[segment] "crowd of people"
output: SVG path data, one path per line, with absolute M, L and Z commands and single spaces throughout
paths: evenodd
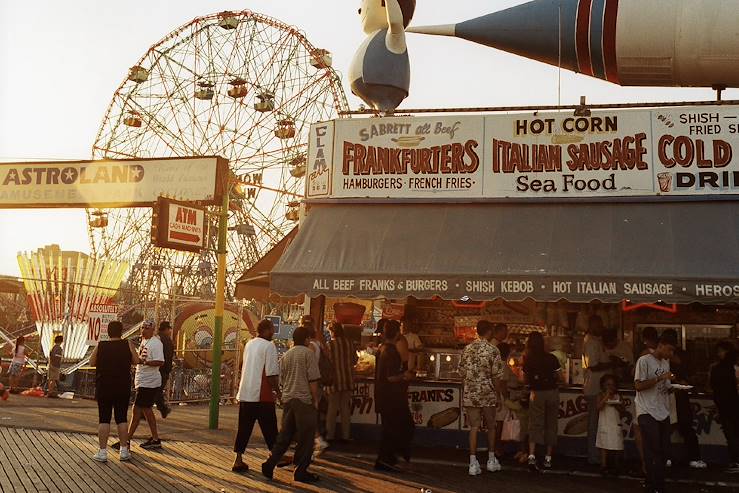
M 588 460 L 594 464 L 600 464 L 602 475 L 618 474 L 623 458 L 625 431 L 626 403 L 618 390 L 626 378 L 633 381 L 636 397 L 633 427 L 647 491 L 651 493 L 664 491 L 666 468 L 672 465 L 670 438 L 673 428 L 682 436 L 691 468 L 704 469 L 708 466 L 701 458 L 689 395 L 687 355 L 679 346 L 677 332 L 666 329 L 660 336 L 653 327 L 646 328 L 642 335 L 644 347 L 634 365 L 630 353 L 618 341 L 614 330 L 606 330 L 600 317 L 594 316 L 589 319 L 589 329 L 583 344 L 584 393 L 588 416 Z M 482 470 L 477 457 L 477 434 L 486 425 L 489 455 L 486 469 L 492 473 L 501 469 L 493 450 L 501 450 L 499 440 L 520 441 L 521 448 L 514 458 L 534 471 L 551 468 L 554 449 L 557 443 L 559 410 L 559 389 L 563 382 L 563 364 L 557 356 L 558 348 L 547 348 L 542 333 L 529 333 L 522 356 L 514 358 L 511 345 L 505 342 L 507 330 L 504 324 L 494 324 L 482 320 L 477 324 L 478 340 L 465 347 L 461 361 L 460 372 L 464 382 L 463 403 L 470 431 L 470 475 L 480 475 Z M 736 377 L 737 351 L 733 342 L 725 341 L 717 345 L 717 362 L 710 368 L 710 386 L 730 455 L 729 473 L 739 472 L 738 451 L 739 396 Z M 537 452 L 543 451 L 543 461 Z
M 295 464 L 294 480 L 313 484 L 320 479 L 308 469 L 313 459 L 332 443 L 351 440 L 351 402 L 357 353 L 340 322 L 329 323 L 330 340 L 326 340 L 312 317 L 305 315 L 292 335 L 293 345 L 280 359 L 272 339 L 276 329 L 268 318 L 257 324 L 257 335 L 244 348 L 240 382 L 236 396 L 239 406 L 233 472 L 250 470 L 243 457 L 256 422 L 271 453 L 260 469 L 264 476 L 271 479 L 276 467 Z M 588 412 L 588 461 L 599 464 L 604 475 L 618 472 L 623 458 L 626 404 L 618 389 L 627 377 L 632 380 L 635 388 L 633 431 L 648 492 L 664 492 L 666 469 L 671 466 L 670 439 L 673 428 L 682 435 L 691 468 L 705 469 L 707 465 L 701 458 L 688 391 L 688 355 L 681 350 L 675 330 L 657 331 L 650 326 L 641 332 L 643 348 L 633 365 L 630 352 L 620 347 L 613 331 L 606 330 L 599 316 L 591 316 L 582 351 L 584 378 L 583 392 Z M 479 432 L 486 431 L 488 456 L 484 469 L 493 473 L 503 469 L 499 459 L 507 442 L 519 443 L 514 459 L 535 471 L 551 468 L 558 436 L 559 390 L 564 383 L 561 350 L 554 339 L 551 345 L 540 332 L 529 333 L 523 349 L 509 342 L 507 325 L 480 320 L 476 326 L 478 338 L 463 349 L 459 369 L 463 382 L 462 401 L 469 430 L 469 475 L 476 476 L 484 472 L 477 455 Z M 164 397 L 174 354 L 170 322 L 161 322 L 156 335 L 153 322 L 143 322 L 139 347 L 122 338 L 123 325 L 115 320 L 108 325 L 109 341 L 100 342 L 92 354 L 90 364 L 96 367 L 96 396 L 99 418 L 99 449 L 93 459 L 105 463 L 111 418 L 116 420 L 119 441 L 113 444 L 123 462 L 131 457 L 130 443 L 143 416 L 150 428 L 150 437 L 140 445 L 144 450 L 161 448 L 154 405 L 165 419 L 171 410 Z M 415 357 L 423 343 L 413 331 L 401 331 L 401 322 L 382 318 L 376 330 L 382 342 L 376 349 L 374 402 L 382 427 L 375 469 L 400 473 L 399 460 L 410 461 L 415 426 L 408 403 L 408 385 L 416 378 Z M 710 369 L 709 383 L 731 459 L 730 472 L 739 472 L 739 397 L 736 374 L 737 348 L 727 340 L 717 345 L 717 361 Z M 49 358 L 49 393 L 57 392 L 62 355 L 62 336 L 56 336 Z M 10 368 L 11 385 L 15 386 L 26 357 L 24 339 L 17 339 Z M 130 424 L 128 418 L 133 366 L 135 396 Z M 282 422 L 278 430 L 276 403 L 282 403 Z M 293 442 L 297 443 L 294 456 L 284 456 Z

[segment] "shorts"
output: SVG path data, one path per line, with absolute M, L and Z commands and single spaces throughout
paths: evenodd
M 48 377 L 48 381 L 52 381 L 57 382 L 60 380 L 60 368 L 49 367 L 47 377 Z
M 150 388 L 140 387 L 136 389 L 136 394 L 134 402 L 134 407 L 145 408 L 152 408 L 155 402 L 159 392 L 160 387 L 154 388 Z
M 116 424 L 122 424 L 127 422 L 127 412 L 130 399 L 130 391 L 128 392 L 122 392 L 115 395 L 100 395 L 97 400 L 98 404 L 99 422 L 101 424 L 109 424 L 114 412 Z
M 465 407 L 468 420 L 468 425 L 472 428 L 480 428 L 482 423 L 482 418 L 484 415 L 486 426 L 494 426 L 496 415 L 496 409 L 493 405 L 488 407 Z
M 8 372 L 10 376 L 19 376 L 22 372 L 23 369 L 25 365 L 24 363 L 14 362 L 12 362 L 9 368 Z

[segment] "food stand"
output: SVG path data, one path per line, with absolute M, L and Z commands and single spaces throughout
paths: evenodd
M 472 338 L 475 321 L 484 319 L 508 324 L 515 347 L 534 329 L 541 332 L 567 356 L 567 385 L 561 390 L 560 423 L 562 450 L 576 454 L 583 450 L 587 424 L 580 355 L 589 316 L 597 313 L 633 355 L 641 352 L 641 330 L 647 326 L 676 329 L 694 367 L 696 426 L 701 444 L 708 447 L 725 443 L 705 383 L 715 341 L 726 338 L 736 341 L 739 312 L 739 130 L 728 124 L 719 124 L 708 139 L 700 137 L 702 114 L 720 122 L 739 117 L 739 107 L 719 106 L 602 111 L 578 118 L 564 112 L 475 116 L 401 117 L 316 123 L 311 134 L 304 220 L 296 237 L 270 275 L 271 289 L 285 296 L 346 297 L 374 301 L 375 307 L 401 320 L 425 342 L 418 377 L 409 387 L 409 402 L 417 424 L 417 439 L 431 443 L 464 444 L 465 417 L 461 409 L 461 384 L 456 368 L 462 346 Z M 378 423 L 372 407 L 372 376 L 360 375 L 355 393 L 353 421 L 359 428 Z M 633 402 L 628 382 L 624 382 L 624 397 Z M 626 417 L 627 438 L 632 436 L 631 417 Z M 415 135 L 413 142 L 398 135 Z

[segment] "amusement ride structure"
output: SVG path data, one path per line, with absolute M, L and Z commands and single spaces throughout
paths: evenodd
M 119 159 L 157 157 L 218 156 L 228 159 L 232 176 L 241 185 L 231 190 L 228 226 L 227 292 L 232 293 L 234 280 L 288 233 L 298 220 L 298 202 L 303 196 L 308 131 L 311 123 L 335 118 L 349 107 L 338 75 L 332 67 L 330 52 L 314 47 L 299 30 L 269 17 L 246 10 L 202 16 L 177 29 L 150 48 L 132 68 L 115 93 L 93 146 L 93 159 Z M 93 257 L 129 262 L 129 274 L 121 289 L 129 304 L 145 301 L 161 291 L 193 297 L 212 298 L 215 286 L 217 215 L 208 216 L 208 246 L 199 254 L 175 252 L 150 245 L 151 210 L 147 208 L 91 209 L 87 211 L 90 241 Z

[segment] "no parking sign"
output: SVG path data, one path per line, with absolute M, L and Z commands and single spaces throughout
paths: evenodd
M 87 343 L 91 346 L 96 346 L 99 341 L 105 341 L 109 340 L 107 329 L 110 322 L 117 319 L 118 306 L 111 304 L 92 304 L 88 314 L 88 330 Z

